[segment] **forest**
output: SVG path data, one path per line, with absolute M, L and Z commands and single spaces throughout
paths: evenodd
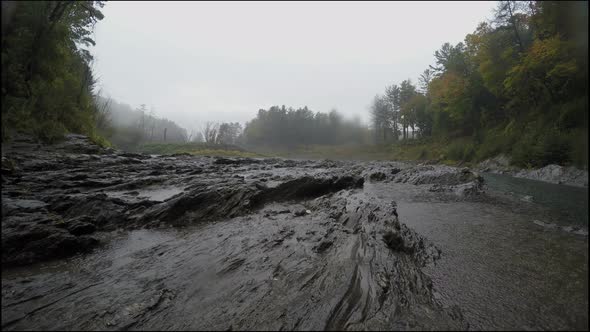
M 272 106 L 268 110 L 260 109 L 256 117 L 246 124 L 243 134 L 243 142 L 252 145 L 261 145 L 293 147 L 312 144 L 321 145 L 334 145 L 352 143 L 368 143 L 368 130 L 357 121 L 346 120 L 335 109 L 328 113 L 314 112 L 307 107 L 295 109 L 291 107 L 287 108 L 283 106 Z
M 127 104 L 118 102 L 111 98 L 107 98 L 97 95 L 95 101 L 98 110 L 97 123 L 97 129 L 116 147 L 126 150 L 137 150 L 142 144 L 159 142 L 180 143 L 186 143 L 190 138 L 186 130 L 169 119 L 156 117 L 154 107 L 148 111 L 147 105 L 143 104 L 135 109 L 131 106 Z
M 183 128 L 169 120 L 156 117 L 145 105 L 136 108 L 101 97 L 95 87 L 97 82 L 91 69 L 93 58 L 89 50 L 95 43 L 92 38 L 93 26 L 102 19 L 103 1 L 66 1 L 24 2 L 2 1 L 2 139 L 6 141 L 15 130 L 30 133 L 44 141 L 53 142 L 69 132 L 86 134 L 97 143 L 127 149 L 154 142 L 182 143 L 203 141 L 214 145 L 277 146 L 292 148 L 303 145 L 373 145 L 378 147 L 419 145 L 426 150 L 434 143 L 444 142 L 446 148 L 442 155 L 428 158 L 462 161 L 479 161 L 501 154 L 510 156 L 513 164 L 523 167 L 537 167 L 553 163 L 588 167 L 588 82 L 588 2 L 534 1 L 499 1 L 492 20 L 482 23 L 459 44 L 444 43 L 434 54 L 435 62 L 421 73 L 417 82 L 407 79 L 385 87 L 370 103 L 371 124 L 367 126 L 356 120 L 345 119 L 335 109 L 328 113 L 314 112 L 306 106 L 298 108 L 274 106 L 259 110 L 255 118 L 243 125 L 237 122 L 221 123 L 208 122 L 199 130 Z
M 93 57 L 88 49 L 95 44 L 92 36 L 94 25 L 104 18 L 101 9 L 104 5 L 104 1 L 2 1 L 2 72 L 1 76 L 2 92 L 2 140 L 6 139 L 12 131 L 23 131 L 34 135 L 44 141 L 52 142 L 62 137 L 67 132 L 86 134 L 99 144 L 108 144 L 97 129 L 99 111 L 94 100 L 96 80 L 91 69 Z
M 417 87 L 409 79 L 386 87 L 383 93 L 376 96 L 371 106 L 372 125 L 375 141 L 382 144 L 408 138 L 410 132 L 426 143 L 441 140 L 450 142 L 447 158 L 457 160 L 482 160 L 502 153 L 510 155 L 514 164 L 521 166 L 541 166 L 552 163 L 562 164 L 573 163 L 580 167 L 588 165 L 588 3 L 560 1 L 499 1 L 492 21 L 481 23 L 473 33 L 467 35 L 463 41 L 455 45 L 446 43 L 434 53 L 436 62 L 420 74 Z

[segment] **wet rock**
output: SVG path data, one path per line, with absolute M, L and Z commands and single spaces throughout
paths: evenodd
M 444 166 L 419 166 L 415 167 L 409 168 L 398 173 L 395 178 L 395 182 L 410 183 L 416 185 L 426 184 L 449 185 L 457 185 L 473 181 L 477 179 L 477 175 L 473 173 L 467 168 L 459 169 L 454 167 Z
M 345 189 L 356 188 L 362 188 L 364 181 L 362 177 L 350 175 L 343 176 L 321 177 L 314 177 L 306 176 L 282 183 L 278 186 L 267 190 L 257 197 L 257 202 L 266 201 L 281 201 L 299 199 L 308 199 Z
M 299 209 L 292 213 L 296 217 L 301 217 L 311 213 L 311 211 L 304 208 L 300 209 Z
M 373 181 L 382 181 L 386 179 L 386 175 L 382 172 L 374 172 L 376 173 L 372 173 L 369 178 Z
M 307 210 L 303 208 L 301 209 L 300 209 L 294 212 L 293 214 L 297 217 L 303 216 L 307 214 Z
M 543 167 L 535 169 L 519 169 L 516 167 L 510 165 L 510 159 L 504 155 L 500 155 L 477 164 L 477 168 L 483 172 L 487 172 L 510 175 L 516 177 L 524 178 L 552 183 L 569 185 L 582 187 L 587 186 L 588 178 L 588 169 L 579 169 L 571 166 L 567 167 L 553 164 L 547 165 Z
M 538 169 L 526 170 L 520 170 L 516 172 L 513 172 L 513 176 L 559 184 L 564 184 L 577 186 L 581 187 L 588 183 L 588 171 L 575 168 L 576 167 L 568 167 L 552 164 Z
M 257 189 L 262 190 L 267 190 L 268 188 L 265 184 L 257 182 L 257 183 L 254 184 Z
M 383 235 L 383 240 L 385 243 L 391 250 L 396 251 L 405 251 L 406 249 L 404 245 L 404 241 L 402 237 L 397 233 L 395 232 L 389 231 Z
M 45 209 L 45 207 L 48 205 L 44 202 L 36 200 L 24 199 L 13 199 L 2 197 L 2 215 L 5 216 L 14 214 L 20 212 L 33 212 Z
M 15 172 L 16 169 L 17 171 L 17 167 L 14 161 L 10 159 L 3 156 L 2 157 L 1 164 L 1 168 L 2 174 L 11 174 Z
M 70 223 L 67 227 L 68 231 L 72 234 L 77 236 L 90 234 L 96 231 L 96 227 L 94 224 L 87 222 L 73 222 L 75 223 Z
M 236 159 L 229 158 L 219 157 L 215 159 L 214 164 L 221 165 L 240 165 L 255 164 L 260 163 L 260 161 L 255 159 L 249 158 L 234 158 Z
M 76 135 L 60 146 L 13 150 L 8 157 L 22 167 L 20 178 L 15 174 L 7 174 L 2 203 L 17 209 L 2 219 L 2 261 L 4 266 L 29 264 L 89 251 L 98 244 L 97 237 L 110 239 L 113 229 L 124 238 L 121 250 L 102 250 L 88 256 L 74 269 L 47 273 L 37 289 L 43 290 L 43 296 L 3 293 L 14 305 L 2 308 L 12 322 L 2 328 L 20 330 L 51 326 L 67 329 L 104 329 L 107 321 L 111 329 L 218 330 L 231 326 L 235 330 L 268 329 L 317 330 L 321 329 L 386 330 L 405 326 L 411 320 L 416 328 L 466 329 L 460 317 L 455 319 L 434 301 L 428 277 L 421 268 L 439 258 L 441 250 L 398 220 L 397 205 L 374 198 L 361 189 L 371 173 L 380 172 L 388 178 L 406 178 L 408 183 L 439 184 L 443 186 L 468 184 L 473 174 L 459 170 L 421 169 L 413 173 L 412 167 L 390 162 L 364 164 L 328 161 L 170 156 L 154 157 L 107 152 L 99 148 L 92 154 L 84 146 L 92 143 Z M 203 226 L 186 228 L 181 235 L 164 230 L 155 237 L 142 228 L 192 225 L 204 222 Z M 170 187 L 175 194 L 164 199 L 156 199 L 146 193 Z M 38 313 L 19 320 L 23 312 L 42 307 Z M 34 281 L 21 289 L 25 293 L 33 289 Z M 13 203 L 19 200 L 29 200 L 41 203 Z M 24 298 L 34 298 L 29 302 L 19 303 Z M 191 308 L 191 315 L 186 315 L 186 308 Z
M 501 154 L 493 158 L 488 159 L 478 164 L 478 168 L 485 172 L 494 172 L 505 171 L 510 169 L 510 162 L 511 164 L 510 158 L 505 155 Z
M 63 229 L 48 225 L 35 224 L 25 229 L 20 231 L 12 229 L 3 229 L 2 234 L 2 262 L 3 266 L 21 265 L 28 264 L 37 261 L 66 257 L 81 252 L 86 252 L 98 244 L 98 240 L 94 238 L 85 236 L 76 236 Z
M 313 248 L 316 253 L 322 253 L 325 251 L 333 245 L 333 241 L 325 240 L 321 242 L 320 243 L 320 244 Z

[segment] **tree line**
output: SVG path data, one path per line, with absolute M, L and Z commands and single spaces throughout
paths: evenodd
M 299 108 L 272 106 L 268 110 L 260 109 L 256 117 L 242 126 L 237 123 L 209 123 L 198 132 L 189 133 L 169 120 L 156 118 L 145 106 L 127 112 L 133 120 L 125 124 L 120 118 L 115 129 L 110 127 L 109 116 L 126 112 L 107 112 L 107 107 L 123 107 L 112 101 L 110 106 L 100 102 L 94 90 L 96 81 L 91 70 L 93 58 L 88 49 L 94 45 L 92 34 L 94 25 L 102 19 L 103 1 L 2 1 L 2 139 L 6 138 L 9 129 L 29 132 L 46 141 L 56 140 L 67 132 L 85 133 L 99 143 L 106 143 L 103 136 L 120 145 L 131 145 L 152 141 L 203 141 L 214 144 L 246 144 L 288 146 L 319 144 L 367 143 L 370 136 L 378 145 L 418 139 L 423 141 L 464 142 L 454 148 L 453 159 L 480 160 L 502 153 L 510 155 L 514 163 L 521 166 L 540 166 L 550 163 L 572 163 L 588 167 L 588 3 L 563 1 L 499 1 L 492 20 L 481 24 L 461 42 L 454 45 L 447 43 L 434 52 L 435 62 L 420 74 L 417 84 L 408 79 L 389 86 L 371 102 L 371 131 L 357 121 L 345 120 L 336 110 L 326 113 L 314 112 L 306 107 Z
M 97 130 L 116 147 L 126 150 L 135 150 L 143 144 L 150 143 L 184 143 L 190 140 L 186 130 L 174 122 L 168 119 L 156 116 L 154 107 L 148 110 L 147 105 L 143 104 L 135 109 L 127 104 L 118 102 L 115 100 L 97 95 L 95 101 L 98 110 L 97 119 Z
M 367 129 L 357 121 L 346 120 L 335 109 L 328 113 L 314 112 L 306 106 L 296 109 L 283 106 L 272 106 L 268 110 L 260 109 L 256 117 L 245 124 L 242 141 L 246 144 L 257 145 L 293 147 L 300 145 L 320 144 L 329 145 L 366 142 Z
M 574 163 L 587 166 L 588 98 L 588 3 L 561 1 L 499 1 L 492 20 L 480 24 L 474 32 L 466 36 L 464 41 L 454 45 L 446 43 L 434 53 L 435 63 L 421 74 L 417 87 L 409 80 L 386 87 L 384 93 L 375 97 L 371 107 L 372 126 L 376 143 L 387 143 L 408 137 L 408 128 L 420 138 L 452 139 L 462 137 L 471 138 L 459 157 L 465 160 L 482 159 L 501 153 L 510 154 L 516 164 L 523 166 L 539 166 L 551 163 Z

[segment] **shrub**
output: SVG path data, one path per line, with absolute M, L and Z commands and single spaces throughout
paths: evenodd
M 518 166 L 525 167 L 541 167 L 550 164 L 566 164 L 571 160 L 570 155 L 571 145 L 569 137 L 566 133 L 560 131 L 554 128 L 549 129 L 528 127 L 521 139 L 515 144 L 512 150 L 512 163 Z
M 39 123 L 34 126 L 33 133 L 35 137 L 45 142 L 50 143 L 54 143 L 64 138 L 64 136 L 67 132 L 67 131 L 63 124 L 59 122 L 49 120 Z
M 497 156 L 502 153 L 510 153 L 511 148 L 518 138 L 513 134 L 513 130 L 507 130 L 500 128 L 496 128 L 487 131 L 483 136 L 481 144 L 478 145 L 474 158 L 475 160 L 480 161 Z
M 476 151 L 474 144 L 470 141 L 458 140 L 450 143 L 446 150 L 446 158 L 456 161 L 468 161 L 472 160 L 475 155 Z
M 588 133 L 587 129 L 579 129 L 571 133 L 569 138 L 570 150 L 570 158 L 575 165 L 580 168 L 588 168 Z

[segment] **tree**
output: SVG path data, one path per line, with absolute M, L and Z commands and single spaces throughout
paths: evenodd
M 459 137 L 464 141 L 472 140 L 464 155 L 474 156 L 474 149 L 479 149 L 477 158 L 491 157 L 496 152 L 510 153 L 518 165 L 544 165 L 550 162 L 575 160 L 579 164 L 587 165 L 587 153 L 582 152 L 580 138 L 587 137 L 588 109 L 588 2 L 526 1 L 499 1 L 493 21 L 481 23 L 473 33 L 467 35 L 464 41 L 455 45 L 444 43 L 440 49 L 434 52 L 435 63 L 419 76 L 419 93 L 408 80 L 401 82 L 398 92 L 396 85 L 386 88 L 386 95 L 392 112 L 401 124 L 404 138 L 408 138 L 407 129 L 417 127 L 422 137 L 432 135 L 445 139 Z M 375 134 L 380 135 L 385 111 L 380 107 L 380 100 L 375 98 L 371 112 Z
M 388 136 L 390 136 L 391 128 L 389 123 L 390 115 L 390 109 L 387 100 L 382 96 L 376 95 L 373 100 L 371 107 L 371 116 L 373 125 L 373 129 L 375 132 L 375 137 L 376 141 L 381 141 L 384 143 L 388 141 Z
M 245 127 L 239 136 L 243 143 L 251 145 L 264 145 L 294 147 L 298 145 L 324 144 L 361 143 L 366 135 L 366 129 L 357 122 L 344 119 L 337 110 L 333 109 L 328 113 L 314 112 L 306 106 L 298 108 L 272 106 L 268 110 L 260 109 L 256 118 L 246 123 Z M 239 125 L 235 122 L 234 126 Z M 241 130 L 239 126 L 237 131 Z
M 394 84 L 386 87 L 385 94 L 387 101 L 389 105 L 389 121 L 391 121 L 391 127 L 393 130 L 394 135 L 394 140 L 397 140 L 399 137 L 399 130 L 398 126 L 400 119 L 400 110 L 401 106 L 400 95 L 400 87 Z
M 408 139 L 408 128 L 411 127 L 414 133 L 415 127 L 416 115 L 414 110 L 411 106 L 409 102 L 417 92 L 415 87 L 408 78 L 407 80 L 401 81 L 400 88 L 399 98 L 400 106 L 401 122 L 403 130 L 403 135 L 404 139 Z
M 519 13 L 527 9 L 527 5 L 525 1 L 509 1 L 503 0 L 499 1 L 494 13 L 494 23 L 501 26 L 506 25 L 510 26 L 514 34 L 514 39 L 518 45 L 519 52 L 523 52 L 525 49 L 523 39 L 520 31 L 526 23 L 526 16 Z
M 232 123 L 223 123 L 219 126 L 218 133 L 216 140 L 216 144 L 235 144 L 238 137 L 242 131 L 242 126 L 237 122 Z
M 414 116 L 414 122 L 418 129 L 420 137 L 430 136 L 432 131 L 432 124 L 433 120 L 431 115 L 428 109 L 428 100 L 423 94 L 417 93 L 411 97 L 406 106 L 411 109 Z
M 420 73 L 419 80 L 420 92 L 423 94 L 427 94 L 428 90 L 428 86 L 431 80 L 433 79 L 434 75 L 434 71 L 430 69 L 425 69 L 421 75 Z
M 59 136 L 66 131 L 80 132 L 95 136 L 97 110 L 94 104 L 93 91 L 95 82 L 90 67 L 93 58 L 87 48 L 95 44 L 91 37 L 94 24 L 103 18 L 100 8 L 104 5 L 102 1 L 50 1 L 42 2 L 24 1 L 4 4 L 3 8 L 11 10 L 10 21 L 3 22 L 2 39 L 2 102 L 3 126 L 18 127 L 32 132 L 41 138 L 50 140 Z
M 219 124 L 214 122 L 208 122 L 210 121 L 206 122 L 204 128 L 202 132 L 203 132 L 204 139 L 206 143 L 215 144 L 217 143 L 218 132 L 219 128 Z

